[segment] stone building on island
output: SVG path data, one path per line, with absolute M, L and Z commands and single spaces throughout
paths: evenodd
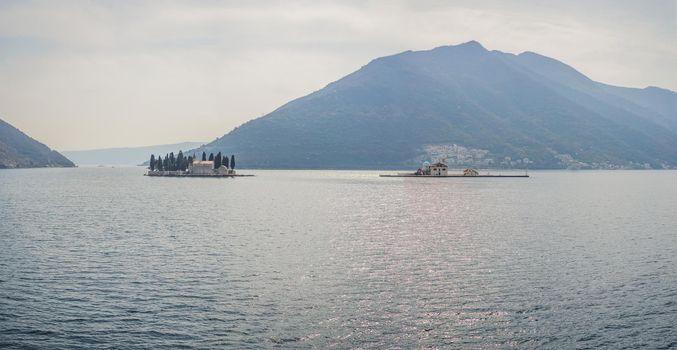
M 429 172 L 428 174 L 432 176 L 447 176 L 448 174 L 448 166 L 442 162 L 438 162 L 433 164 L 429 165 Z
M 205 176 L 214 175 L 229 175 L 236 174 L 234 170 L 229 168 L 224 165 L 220 165 L 218 168 L 214 169 L 214 161 L 200 161 L 196 160 L 188 165 L 188 169 L 186 171 L 187 175 Z

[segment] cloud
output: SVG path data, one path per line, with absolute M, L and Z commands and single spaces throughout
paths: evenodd
M 231 2 L 227 1 L 58 1 L 0 1 L 0 116 L 57 149 L 69 149 L 141 145 L 189 140 L 207 141 L 294 98 L 305 95 L 359 68 L 374 58 L 399 52 L 478 40 L 488 48 L 511 52 L 533 51 L 562 60 L 596 80 L 619 85 L 643 87 L 655 85 L 677 90 L 676 6 L 674 2 L 656 1 L 637 2 L 624 0 L 581 3 L 529 1 L 514 2 L 494 1 L 328 1 Z

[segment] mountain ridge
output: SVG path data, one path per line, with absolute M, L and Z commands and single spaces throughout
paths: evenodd
M 533 52 L 515 54 L 487 50 L 478 41 L 421 51 L 407 51 L 371 60 L 368 64 L 319 90 L 286 103 L 267 115 L 247 122 L 196 151 L 237 153 L 242 167 L 283 168 L 399 168 L 416 166 L 421 160 L 436 157 L 449 157 L 452 166 L 566 168 L 673 168 L 677 164 L 677 94 L 667 89 L 641 89 L 618 87 L 596 82 L 565 63 Z
M 0 168 L 24 168 L 47 167 L 74 167 L 75 165 L 68 159 L 61 154 L 27 135 L 15 127 L 1 119 L 0 120 Z

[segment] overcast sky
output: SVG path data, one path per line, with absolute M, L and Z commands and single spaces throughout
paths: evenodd
M 562 60 L 595 80 L 620 86 L 643 87 L 654 85 L 677 91 L 677 0 L 541 1 L 309 1 L 305 2 L 285 1 L 8 1 L 0 0 L 0 117 L 56 150 L 67 150 L 146 145 L 187 141 L 210 141 L 246 121 L 268 113 L 289 100 L 315 91 L 368 63 L 371 59 L 407 50 L 419 50 L 476 40 L 488 48 L 515 53 L 529 50 Z

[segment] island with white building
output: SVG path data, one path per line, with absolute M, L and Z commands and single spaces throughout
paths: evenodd
M 459 173 L 449 173 L 448 166 L 443 159 L 431 164 L 428 162 L 424 162 L 422 166 L 413 173 L 381 174 L 380 177 L 401 177 L 424 178 L 430 177 L 435 178 L 462 177 L 491 177 L 514 178 L 528 178 L 529 176 L 526 172 L 523 174 L 492 174 L 488 173 L 482 174 L 478 171 L 474 169 L 466 169 Z
M 235 158 L 233 154 L 229 157 L 221 154 L 221 151 L 215 155 L 211 153 L 208 158 L 204 151 L 200 160 L 193 155 L 186 157 L 180 150 L 176 157 L 173 152 L 168 154 L 164 157 L 160 156 L 156 159 L 154 155 L 151 155 L 148 171 L 145 175 L 150 176 L 175 177 L 237 177 L 254 176 L 250 175 L 237 174 L 235 170 Z

